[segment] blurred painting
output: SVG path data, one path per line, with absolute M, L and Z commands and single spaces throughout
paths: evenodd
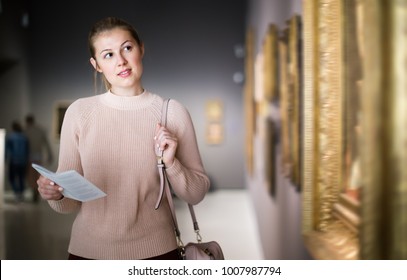
M 218 145 L 222 143 L 224 139 L 224 129 L 222 124 L 217 122 L 208 122 L 206 128 L 206 143 L 210 145 Z
M 245 55 L 245 73 L 244 96 L 244 103 L 245 125 L 245 144 L 246 166 L 249 175 L 253 175 L 254 163 L 254 137 L 256 126 L 255 111 L 254 88 L 254 30 L 251 28 L 247 30 L 246 36 Z
M 288 30 L 284 29 L 279 39 L 278 45 L 279 51 L 278 50 L 279 72 L 279 94 L 281 126 L 281 132 L 282 154 L 281 161 L 282 171 L 285 177 L 290 178 L 292 173 L 292 169 L 290 135 L 290 105 L 291 99 L 289 98 L 288 85 L 288 57 L 287 50 L 288 38 L 287 40 Z
M 63 121 L 66 111 L 72 102 L 68 101 L 58 101 L 54 108 L 54 120 L 53 118 L 54 126 L 54 136 L 56 140 L 59 140 L 61 135 L 61 132 Z
M 361 98 L 363 87 L 363 75 L 362 60 L 364 51 L 363 40 L 363 11 L 361 1 L 353 0 L 345 0 L 344 11 L 346 20 L 344 23 L 345 30 L 344 35 L 344 102 L 345 103 L 344 110 L 344 174 L 343 187 L 342 192 L 357 203 L 360 199 L 360 193 L 362 185 L 359 151 L 358 149 L 360 137 L 362 133 L 361 122 L 362 115 L 361 108 Z
M 265 146 L 265 172 L 266 184 L 268 188 L 269 195 L 275 196 L 276 186 L 276 170 L 275 162 L 276 158 L 276 151 L 275 126 L 273 120 L 269 118 L 265 119 L 265 123 L 266 121 L 265 130 L 265 142 L 264 140 Z
M 221 100 L 217 99 L 207 100 L 205 109 L 206 117 L 207 121 L 218 122 L 222 121 L 223 117 L 223 103 Z
M 270 101 L 275 101 L 278 97 L 278 35 L 278 30 L 276 24 L 269 24 L 267 32 L 263 44 L 263 54 L 264 58 L 263 67 L 264 75 L 263 73 L 264 92 L 264 96 L 266 100 Z
M 288 58 L 287 71 L 287 83 L 288 97 L 290 101 L 288 109 L 289 110 L 290 140 L 290 155 L 292 172 L 291 173 L 291 177 L 292 183 L 300 190 L 301 182 L 301 141 L 302 136 L 301 131 L 302 94 L 301 77 L 301 52 L 302 52 L 300 35 L 301 29 L 300 16 L 294 15 L 288 22 L 288 47 L 287 54 Z
M 351 208 L 340 200 L 343 182 L 345 177 L 342 171 L 344 146 L 343 131 L 345 124 L 346 113 L 344 109 L 345 98 L 344 83 L 344 51 L 345 41 L 342 18 L 346 21 L 343 8 L 343 1 L 335 0 L 326 3 L 311 1 L 304 2 L 304 55 L 302 59 L 304 67 L 304 86 L 303 115 L 304 124 L 303 147 L 302 189 L 303 195 L 303 233 L 305 245 L 314 259 L 357 259 L 359 255 L 359 242 L 357 233 L 348 226 L 347 221 L 352 221 L 355 215 L 349 215 Z M 342 219 L 342 214 L 346 215 L 350 219 Z

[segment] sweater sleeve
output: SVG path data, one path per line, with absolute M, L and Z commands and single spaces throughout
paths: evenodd
M 167 174 L 174 191 L 178 197 L 193 205 L 198 204 L 204 197 L 208 190 L 210 185 L 209 180 L 204 168 L 199 151 L 194 126 L 189 113 L 185 107 L 175 100 L 171 100 L 169 104 L 167 120 L 168 126 L 171 132 L 175 133 L 178 139 L 178 143 L 176 157 L 172 166 L 166 169 Z
M 80 129 L 79 125 L 82 120 L 80 101 L 78 100 L 69 106 L 65 114 L 62 126 L 61 132 L 58 167 L 57 172 L 61 172 L 69 170 L 74 170 L 83 175 L 83 174 L 78 147 L 80 133 Z M 60 213 L 70 213 L 79 210 L 81 202 L 67 198 L 56 201 L 50 200 L 48 202 L 51 208 Z

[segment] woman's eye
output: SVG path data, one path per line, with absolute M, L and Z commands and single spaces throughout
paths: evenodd
M 126 51 L 131 51 L 132 50 L 132 46 L 125 46 L 124 49 Z
M 104 56 L 105 59 L 111 58 L 113 54 L 111 53 L 106 53 Z

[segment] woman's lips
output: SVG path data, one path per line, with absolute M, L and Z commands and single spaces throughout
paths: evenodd
M 121 71 L 118 75 L 118 76 L 123 77 L 127 77 L 131 74 L 131 70 L 129 69 L 128 69 Z

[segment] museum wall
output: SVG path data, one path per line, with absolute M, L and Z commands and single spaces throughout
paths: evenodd
M 279 106 L 275 105 L 267 110 L 268 117 L 275 125 L 276 129 L 274 149 L 275 161 L 271 164 L 274 174 L 273 182 L 269 182 L 266 177 L 265 162 L 269 154 L 262 140 L 261 129 L 261 122 L 257 119 L 253 141 L 253 172 L 246 172 L 246 183 L 254 202 L 261 241 L 266 259 L 309 259 L 310 257 L 304 246 L 301 234 L 301 190 L 283 173 L 282 164 L 281 124 Z M 295 14 L 302 15 L 301 0 L 282 1 L 250 0 L 248 6 L 246 28 L 253 30 L 254 44 L 254 59 L 261 53 L 269 24 L 275 24 L 281 33 L 287 26 L 287 21 Z
M 27 29 L 24 25 L 24 15 L 27 10 L 27 6 L 23 0 L 2 0 L 0 8 L 0 96 L 1 100 L 0 105 L 0 128 L 9 129 L 13 120 L 18 120 L 29 111 L 29 94 L 28 77 L 27 50 L 26 46 L 28 41 Z

